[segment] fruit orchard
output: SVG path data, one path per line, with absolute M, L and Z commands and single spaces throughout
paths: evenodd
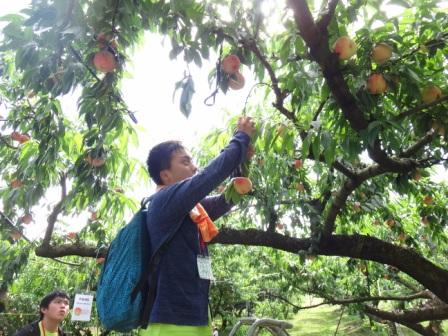
M 249 170 L 250 183 L 244 182 L 240 191 L 243 196 L 237 210 L 222 223 L 219 236 L 214 240 L 217 255 L 242 248 L 218 245 L 241 245 L 252 251 L 241 265 L 232 255 L 217 261 L 218 275 L 236 278 L 244 270 L 261 280 L 263 273 L 276 271 L 276 275 L 256 286 L 253 302 L 277 301 L 285 304 L 275 313 L 288 317 L 288 309 L 300 311 L 300 295 L 309 294 L 322 298 L 324 304 L 343 305 L 370 320 L 371 326 L 400 324 L 422 335 L 442 335 L 442 321 L 448 319 L 448 185 L 439 178 L 448 166 L 448 82 L 448 10 L 445 2 L 432 0 L 349 0 L 230 1 L 36 0 L 19 14 L 6 15 L 0 45 L 0 98 L 8 113 L 0 118 L 0 207 L 1 267 L 0 309 L 8 309 L 8 296 L 13 294 L 34 255 L 77 264 L 101 262 L 115 231 L 127 221 L 126 211 L 136 211 L 138 204 L 125 193 L 143 174 L 142 162 L 128 158 L 129 143 L 136 142 L 135 115 L 130 111 L 120 92 L 123 68 L 146 31 L 164 35 L 170 43 L 171 59 L 201 66 L 205 59 L 217 64 L 209 70 L 215 99 L 222 99 L 247 85 L 247 73 L 256 80 L 244 110 L 259 122 L 255 150 Z M 245 309 L 238 291 L 218 282 L 213 293 L 212 310 L 224 325 Z M 212 131 L 201 145 L 201 163 L 216 155 L 232 134 L 230 127 Z M 191 114 L 195 78 L 188 75 L 172 87 L 180 91 L 180 113 Z M 88 210 L 92 213 L 82 231 L 63 233 L 64 219 Z M 74 120 L 62 109 L 61 99 L 76 88 L 82 91 L 77 105 L 79 120 Z M 33 215 L 45 201 L 45 194 L 58 192 L 60 201 L 48 205 L 47 223 L 37 223 Z M 23 234 L 27 225 L 46 225 L 44 238 L 31 242 Z M 62 285 L 77 289 L 81 284 L 65 279 Z M 88 282 L 88 276 L 78 276 L 77 282 Z

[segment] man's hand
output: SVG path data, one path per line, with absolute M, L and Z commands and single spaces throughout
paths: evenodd
M 251 137 L 255 132 L 255 128 L 254 123 L 251 118 L 252 117 L 241 117 L 238 119 L 237 128 L 238 130 L 243 132 L 250 136 Z

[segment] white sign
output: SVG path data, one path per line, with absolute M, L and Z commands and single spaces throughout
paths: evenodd
M 74 321 L 90 321 L 93 302 L 93 295 L 91 294 L 76 294 L 75 296 L 74 303 L 71 316 L 71 320 Z

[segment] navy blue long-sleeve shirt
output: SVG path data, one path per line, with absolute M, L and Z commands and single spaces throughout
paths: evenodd
M 250 139 L 246 133 L 237 132 L 225 149 L 200 172 L 192 177 L 164 188 L 153 195 L 151 205 L 148 210 L 147 223 L 153 250 L 157 249 L 163 242 L 174 226 L 182 220 L 182 225 L 171 242 L 167 250 L 161 257 L 158 273 L 156 296 L 150 318 L 150 323 L 160 323 L 199 326 L 208 324 L 208 305 L 209 281 L 199 278 L 197 266 L 197 257 L 200 253 L 198 226 L 191 220 L 189 213 L 196 204 L 200 202 L 204 207 L 213 221 L 230 210 L 230 205 L 226 203 L 223 195 L 210 197 L 205 197 L 230 175 L 245 158 L 247 149 Z

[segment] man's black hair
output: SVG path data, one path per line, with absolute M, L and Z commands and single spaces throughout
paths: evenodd
M 54 291 L 46 295 L 41 301 L 39 305 L 39 310 L 40 320 L 42 320 L 44 316 L 41 310 L 43 309 L 47 309 L 52 301 L 56 298 L 66 298 L 67 300 L 71 300 L 67 293 L 64 292 L 59 290 L 54 290 Z
M 162 185 L 163 183 L 160 177 L 160 172 L 166 169 L 170 169 L 171 163 L 172 154 L 177 151 L 185 149 L 184 148 L 180 141 L 165 141 L 153 147 L 150 151 L 147 160 L 147 168 L 150 175 L 154 182 L 158 185 Z

